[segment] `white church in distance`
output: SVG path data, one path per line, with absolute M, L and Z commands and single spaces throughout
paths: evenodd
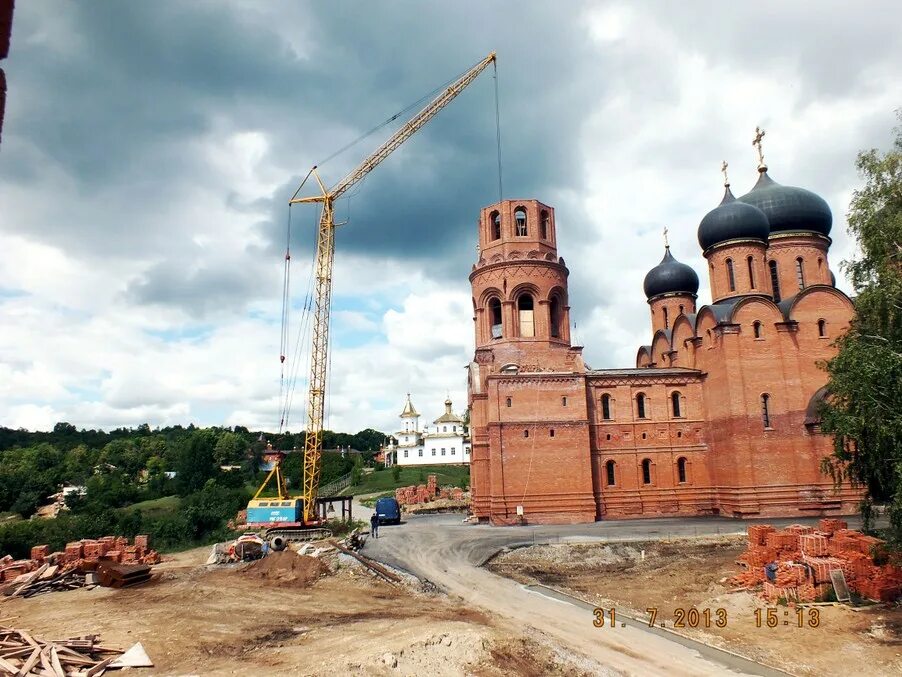
M 397 465 L 406 466 L 448 464 L 470 464 L 471 443 L 463 420 L 453 412 L 451 398 L 444 400 L 445 412 L 421 431 L 419 423 L 420 415 L 415 408 L 408 393 L 406 402 L 400 416 L 402 423 L 401 428 L 383 449 L 386 466 Z

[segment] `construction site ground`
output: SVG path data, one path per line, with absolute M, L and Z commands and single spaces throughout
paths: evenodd
M 510 550 L 495 557 L 488 566 L 491 570 L 525 584 L 540 583 L 593 602 L 601 607 L 648 619 L 647 608 L 657 608 L 657 622 L 673 628 L 677 609 L 711 609 L 711 627 L 685 628 L 678 631 L 798 675 L 828 675 L 849 672 L 879 675 L 902 675 L 902 608 L 875 605 L 857 610 L 844 606 L 816 606 L 820 621 L 817 628 L 808 627 L 808 610 L 803 617 L 806 626 L 800 629 L 795 608 L 777 606 L 778 626 L 770 629 L 766 624 L 767 603 L 751 592 L 735 591 L 725 580 L 741 570 L 734 562 L 746 547 L 744 537 L 692 538 L 659 542 L 564 544 L 539 545 Z M 716 628 L 717 609 L 725 609 L 727 621 L 725 628 Z M 762 627 L 757 627 L 755 609 L 762 609 Z M 598 632 L 618 632 L 618 628 L 605 627 Z
M 156 578 L 149 584 L 120 590 L 100 588 L 51 593 L 29 599 L 3 599 L 0 610 L 5 625 L 26 629 L 45 639 L 99 633 L 105 644 L 125 648 L 141 641 L 156 667 L 141 673 L 151 675 L 315 674 L 422 674 L 439 669 L 446 675 L 581 674 L 590 671 L 502 624 L 497 617 L 439 594 L 421 592 L 414 586 L 396 587 L 375 579 L 363 569 L 351 563 L 309 585 L 305 571 L 282 571 L 275 575 L 265 559 L 255 565 L 204 566 L 211 548 L 201 548 L 173 555 L 155 568 Z

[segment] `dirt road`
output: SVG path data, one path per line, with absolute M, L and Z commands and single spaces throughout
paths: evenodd
M 744 532 L 747 525 L 741 521 L 714 519 L 649 520 L 549 527 L 492 527 L 463 524 L 460 515 L 410 516 L 401 526 L 381 528 L 380 539 L 367 542 L 365 554 L 428 580 L 476 609 L 490 610 L 507 619 L 512 630 L 543 638 L 552 643 L 583 655 L 607 669 L 609 674 L 652 675 L 721 675 L 725 673 L 771 675 L 782 673 L 726 653 L 651 632 L 638 626 L 595 628 L 593 624 L 594 617 L 590 609 L 537 592 L 511 580 L 491 573 L 480 565 L 502 547 L 520 544 L 617 540 L 652 540 L 659 538 Z

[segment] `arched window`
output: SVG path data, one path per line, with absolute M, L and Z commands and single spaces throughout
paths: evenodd
M 501 239 L 501 217 L 499 212 L 495 211 L 490 214 L 490 219 L 492 231 L 492 241 Z
M 554 436 L 555 438 L 555 431 L 552 427 L 550 430 L 549 428 L 549 436 L 553 438 Z
M 606 482 L 607 486 L 614 486 L 616 478 L 615 475 L 615 462 L 612 460 L 608 460 L 605 465 L 606 471 Z
M 611 396 L 608 394 L 602 394 L 601 400 L 602 416 L 603 420 L 612 420 L 611 409 Z
M 547 210 L 542 210 L 540 220 L 540 231 L 542 239 L 548 239 L 548 235 L 550 231 L 550 218 Z
M 755 339 L 761 338 L 761 326 L 762 326 L 760 321 L 753 321 L 753 331 Z
M 535 337 L 534 308 L 532 294 L 524 293 L 518 297 L 517 302 L 519 321 L 519 335 L 522 337 Z
M 671 393 L 671 398 L 673 417 L 677 418 L 681 417 L 681 399 L 680 394 L 677 390 Z
M 826 323 L 824 319 L 819 319 L 817 323 L 818 329 L 818 333 L 819 337 L 826 337 Z
M 561 307 L 560 298 L 556 295 L 551 298 L 549 305 L 550 325 L 550 334 L 552 338 L 560 338 L 561 334 L 560 326 L 561 320 Z
M 529 431 L 528 429 L 524 429 L 524 433 L 523 434 L 524 438 L 528 438 L 529 436 Z
M 506 400 L 506 407 L 510 408 L 511 406 L 512 408 L 512 399 L 511 397 L 507 397 Z
M 644 393 L 640 393 L 636 395 L 637 414 L 638 418 L 646 419 L 646 397 Z
M 747 267 L 749 280 L 751 290 L 756 288 L 753 266 L 753 257 L 748 255 L 747 260 Z
M 677 460 L 678 472 L 678 479 L 679 483 L 685 483 L 687 480 L 686 465 L 687 463 L 686 458 L 682 457 Z
M 805 287 L 805 282 L 803 264 L 803 260 L 801 256 L 796 259 L 796 267 L 797 279 L 799 290 L 803 290 Z
M 516 232 L 516 236 L 525 236 L 528 234 L 527 227 L 527 215 L 525 209 L 519 206 L 514 213 Z
M 502 309 L 500 299 L 493 297 L 489 302 L 489 311 L 491 326 L 491 336 L 494 340 L 502 337 Z
M 669 328 L 669 323 L 668 310 L 665 306 L 662 310 L 663 313 L 664 325 L 665 328 Z
M 651 463 L 650 459 L 644 459 L 642 462 L 642 474 L 643 484 L 647 485 L 651 484 Z
M 726 267 L 729 285 L 729 289 L 731 292 L 736 290 L 733 263 L 732 259 L 727 258 L 726 261 Z
M 777 263 L 775 260 L 770 260 L 768 264 L 769 265 L 774 301 L 778 303 L 781 301 L 780 287 L 778 274 Z
M 679 314 L 682 315 L 684 314 L 684 305 L 680 304 L 682 305 L 679 305 Z
M 567 406 L 567 398 L 566 396 L 562 396 L 562 406 L 565 407 Z
M 769 406 L 770 395 L 766 393 L 761 395 L 762 422 L 765 429 L 771 428 L 771 423 L 770 419 Z

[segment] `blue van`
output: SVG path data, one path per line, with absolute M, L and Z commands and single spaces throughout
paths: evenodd
M 396 498 L 384 497 L 377 500 L 375 506 L 375 512 L 378 518 L 379 524 L 401 524 L 400 511 L 400 507 Z

